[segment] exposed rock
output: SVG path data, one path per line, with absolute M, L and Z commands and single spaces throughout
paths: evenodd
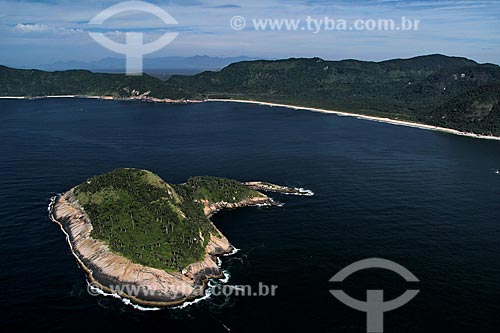
M 243 183 L 243 184 L 255 190 L 260 191 L 280 193 L 290 195 L 311 196 L 315 194 L 310 190 L 305 189 L 301 188 L 290 187 L 259 181 L 251 181 Z
M 211 203 L 207 200 L 200 200 L 204 205 L 204 211 L 205 215 L 209 217 L 218 212 L 224 209 L 231 209 L 244 207 L 248 206 L 265 205 L 278 205 L 275 201 L 265 195 L 261 194 L 262 196 L 244 200 L 235 203 L 223 202 Z
M 168 272 L 135 263 L 126 258 L 111 251 L 106 243 L 91 237 L 92 224 L 84 210 L 77 203 L 72 189 L 55 200 L 51 206 L 50 213 L 51 220 L 59 224 L 66 235 L 73 254 L 82 268 L 86 273 L 91 283 L 103 290 L 110 293 L 116 293 L 125 298 L 129 299 L 134 303 L 150 306 L 165 306 L 179 304 L 191 299 L 202 296 L 206 287 L 207 278 L 220 278 L 224 276 L 217 264 L 217 256 L 231 253 L 234 249 L 226 238 L 214 227 L 218 235 L 211 235 L 206 250 L 205 258 L 201 261 L 191 264 L 180 272 Z M 222 209 L 240 207 L 259 204 L 272 204 L 273 200 L 262 194 L 259 198 L 248 199 L 237 203 L 228 203 L 222 202 L 213 204 L 205 203 L 204 211 L 207 217 Z M 134 291 L 134 295 L 129 291 Z

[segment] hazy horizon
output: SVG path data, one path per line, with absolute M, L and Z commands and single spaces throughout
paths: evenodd
M 293 58 L 320 58 L 326 61 L 338 61 L 351 60 L 373 62 L 381 62 L 399 59 L 409 59 L 427 56 L 437 55 L 441 55 L 449 57 L 453 57 L 466 58 L 459 55 L 435 54 L 425 54 L 408 57 L 398 57 L 376 60 L 371 60 L 348 58 L 336 59 L 332 59 L 317 57 L 287 57 L 281 58 L 249 57 L 244 55 L 229 57 L 214 57 L 196 54 L 196 55 L 187 56 L 145 57 L 144 60 L 146 70 L 176 70 L 174 69 L 194 70 L 211 69 L 216 70 L 221 69 L 231 63 L 242 61 L 266 60 L 270 61 L 279 60 L 285 60 Z M 75 60 L 55 61 L 57 62 L 14 66 L 13 65 L 0 63 L 0 66 L 23 69 L 58 70 L 59 66 L 68 67 L 67 69 L 87 69 L 87 67 L 80 68 L 76 65 L 86 64 L 93 70 L 106 70 L 122 72 L 124 71 L 120 66 L 120 70 L 113 68 L 119 63 L 125 63 L 125 58 L 115 57 L 107 57 L 96 60 L 89 61 Z M 194 66 L 189 64 L 184 67 L 174 64 L 165 63 L 165 65 L 161 67 L 153 65 L 148 66 L 148 62 L 152 61 L 167 60 L 171 58 L 187 59 L 198 58 L 207 57 L 207 61 L 222 60 L 235 60 L 223 66 Z M 106 66 L 99 67 L 98 64 L 108 61 L 113 62 L 113 66 L 106 67 Z M 474 59 L 467 58 L 480 64 L 485 64 Z M 493 64 L 500 66 L 500 63 L 487 62 Z M 72 64 L 77 66 L 69 68 Z
M 161 20 L 150 14 L 136 12 L 118 15 L 99 27 L 88 25 L 89 21 L 104 9 L 122 2 L 113 0 L 76 2 L 65 0 L 0 0 L 0 7 L 4 9 L 0 15 L 0 64 L 15 67 L 32 67 L 59 62 L 76 61 L 92 62 L 105 58 L 124 58 L 94 42 L 88 33 L 97 31 L 118 42 L 124 42 L 125 32 L 143 32 L 146 42 L 156 40 L 166 32 L 177 32 L 178 36 L 169 46 L 145 57 L 154 58 L 170 56 L 188 57 L 198 55 L 207 55 L 211 57 L 234 57 L 247 56 L 252 58 L 279 59 L 294 57 L 318 57 L 329 60 L 353 59 L 375 61 L 435 54 L 465 57 L 481 63 L 500 63 L 500 24 L 497 17 L 500 10 L 500 3 L 491 0 L 469 1 L 452 0 L 414 1 L 362 0 L 354 3 L 342 0 L 327 1 L 319 0 L 283 0 L 255 1 L 251 3 L 227 0 L 149 1 L 169 13 L 179 24 L 166 26 Z M 418 30 L 362 30 L 356 31 L 328 30 L 326 22 L 336 20 L 338 30 L 341 19 L 351 23 L 357 19 L 377 21 L 382 20 L 414 20 L 419 22 Z M 301 26 L 279 29 L 258 29 L 254 22 L 259 20 L 300 20 Z M 246 25 L 233 27 L 233 18 L 244 18 Z M 307 19 L 314 21 L 305 25 Z

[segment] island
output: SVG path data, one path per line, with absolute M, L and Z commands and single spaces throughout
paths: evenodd
M 263 205 L 276 206 L 277 202 L 256 189 L 256 182 L 244 183 L 234 180 L 215 177 L 193 177 L 183 184 L 168 184 L 151 171 L 126 168 L 93 177 L 53 199 L 49 207 L 49 218 L 58 224 L 65 235 L 72 253 L 87 276 L 89 285 L 138 305 L 155 307 L 176 305 L 203 296 L 209 279 L 225 277 L 218 264 L 218 256 L 231 254 L 236 250 L 210 220 L 210 216 L 221 210 L 248 206 Z M 276 185 L 268 189 L 276 192 L 279 188 L 284 193 L 300 192 L 291 188 Z

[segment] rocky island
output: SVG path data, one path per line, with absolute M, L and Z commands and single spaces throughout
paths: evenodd
M 88 277 L 89 283 L 103 291 L 129 300 L 135 304 L 150 306 L 163 306 L 176 305 L 204 295 L 207 279 L 225 277 L 217 264 L 217 256 L 232 253 L 235 249 L 209 219 L 211 215 L 223 209 L 257 205 L 276 205 L 275 201 L 253 188 L 255 186 L 228 179 L 213 177 L 192 177 L 185 183 L 177 185 L 166 183 L 158 176 L 146 170 L 132 169 L 119 169 L 109 173 L 93 177 L 54 199 L 49 208 L 51 220 L 57 223 L 65 234 L 73 255 Z

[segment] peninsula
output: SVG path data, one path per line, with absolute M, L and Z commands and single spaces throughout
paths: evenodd
M 228 240 L 209 219 L 211 215 L 223 209 L 257 205 L 277 205 L 274 200 L 244 183 L 229 179 L 213 177 L 192 177 L 185 183 L 177 185 L 166 183 L 158 176 L 146 170 L 132 169 L 118 169 L 111 172 L 91 178 L 54 199 L 50 206 L 50 218 L 59 225 L 67 238 L 71 251 L 92 285 L 101 290 L 129 300 L 135 304 L 149 306 L 162 306 L 177 305 L 204 295 L 207 280 L 211 278 L 224 278 L 223 273 L 217 263 L 217 256 L 230 254 L 235 250 Z M 285 194 L 294 189 L 275 185 L 272 190 L 282 189 Z

